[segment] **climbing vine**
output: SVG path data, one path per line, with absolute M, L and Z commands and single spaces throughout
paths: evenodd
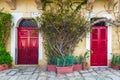
M 10 35 L 11 25 L 12 27 L 11 22 L 12 24 L 11 19 L 12 18 L 11 14 L 2 12 L 1 10 L 0 12 L 0 48 L 6 48 L 7 43 L 6 45 L 6 43 Z

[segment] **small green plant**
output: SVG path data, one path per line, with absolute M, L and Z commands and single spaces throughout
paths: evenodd
M 12 66 L 12 58 L 9 53 L 10 52 L 5 51 L 7 50 L 3 48 L 0 48 L 0 64 L 9 64 L 7 65 Z
M 81 56 L 75 56 L 75 59 L 74 64 L 81 64 L 83 59 L 84 58 L 80 55 Z
M 85 62 L 88 57 L 89 59 L 90 54 L 94 52 L 91 50 L 87 50 L 83 55 L 83 59 Z
M 92 50 L 88 50 L 84 53 L 83 58 L 82 64 L 84 65 L 83 69 L 85 66 L 88 66 L 87 59 L 88 57 L 89 59 L 90 54 L 94 52 Z
M 112 66 L 119 65 L 120 65 L 120 55 L 116 55 L 114 54 L 112 58 L 111 64 Z
M 61 67 L 66 66 L 72 66 L 74 63 L 74 56 L 65 56 L 64 58 L 62 57 L 57 57 L 57 66 Z
M 57 63 L 57 62 L 56 58 L 53 58 L 49 57 L 48 56 L 47 61 L 49 65 L 56 65 Z

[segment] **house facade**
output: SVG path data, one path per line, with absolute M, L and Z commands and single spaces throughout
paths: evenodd
M 11 35 L 8 41 L 7 50 L 11 52 L 10 53 L 13 58 L 13 66 L 27 66 L 38 65 L 41 67 L 46 66 L 47 62 L 46 62 L 47 60 L 44 53 L 44 49 L 42 44 L 43 40 L 41 33 L 42 32 L 37 32 L 35 31 L 37 26 L 39 26 L 39 24 L 37 24 L 36 17 L 42 15 L 42 11 L 40 5 L 41 5 L 41 1 L 39 0 L 15 0 L 17 1 L 11 0 L 1 0 L 0 3 L 0 9 L 4 8 L 3 11 L 4 12 L 13 14 L 12 15 L 12 21 L 14 25 L 13 26 L 11 30 Z M 113 54 L 119 54 L 120 50 L 119 37 L 120 29 L 117 27 L 108 23 L 104 23 L 106 24 L 102 25 L 103 26 L 95 25 L 92 28 L 91 26 L 92 32 L 88 32 L 85 38 L 83 38 L 82 42 L 80 41 L 76 47 L 74 53 L 75 56 L 77 56 L 84 53 L 87 49 L 89 50 L 93 50 L 93 52 L 88 59 L 90 66 L 109 66 Z M 89 12 L 87 10 L 85 15 L 87 16 L 90 18 L 88 19 L 95 17 L 100 17 L 98 18 L 104 17 L 112 20 L 113 16 L 107 13 L 104 7 L 105 3 L 107 3 L 107 0 L 106 1 L 102 0 L 98 0 L 96 1 L 95 1 L 93 5 L 94 5 L 93 10 L 89 16 L 88 16 Z M 34 32 L 36 33 L 32 35 L 32 32 Z M 32 23 L 32 20 L 34 20 L 34 23 Z

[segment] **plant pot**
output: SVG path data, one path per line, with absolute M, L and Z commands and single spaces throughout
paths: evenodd
M 4 66 L 2 65 L 0 65 L 0 71 L 4 70 Z
M 73 71 L 73 66 L 68 66 L 66 67 L 57 67 L 57 73 L 59 74 L 72 73 Z
M 47 65 L 47 69 L 49 72 L 52 71 L 56 72 L 56 65 Z
M 83 66 L 83 70 L 88 70 L 89 68 L 89 66 L 85 64 L 81 65 Z
M 112 69 L 119 70 L 119 66 L 117 65 L 115 65 L 111 67 L 114 68 Z
M 3 66 L 5 70 L 8 69 L 9 69 L 9 65 L 7 64 L 3 64 Z
M 82 64 L 74 64 L 73 67 L 73 71 L 78 71 L 82 70 Z

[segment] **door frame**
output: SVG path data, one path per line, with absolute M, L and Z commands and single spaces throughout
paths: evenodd
M 11 40 L 10 44 L 11 42 L 10 49 L 10 55 L 12 56 L 13 60 L 13 65 L 15 66 L 19 65 L 17 63 L 17 40 L 18 42 L 17 38 L 17 34 L 18 36 L 17 31 L 17 27 L 20 27 L 18 26 L 22 19 L 29 19 L 34 18 L 35 20 L 36 17 L 41 15 L 42 14 L 38 12 L 34 12 L 30 14 L 32 15 L 28 17 L 24 16 L 24 13 L 14 12 L 12 13 L 11 13 L 13 17 L 12 20 L 12 21 L 14 24 L 12 28 L 11 29 Z M 43 50 L 42 41 L 43 41 L 42 36 L 40 31 L 38 37 L 39 35 L 39 40 L 38 38 L 39 42 L 39 46 L 38 55 L 38 59 L 39 61 L 42 60 L 43 56 L 42 52 L 43 54 Z M 38 61 L 38 66 L 40 64 Z
M 112 59 L 112 26 L 110 26 L 109 24 L 106 25 L 108 27 L 107 34 L 108 34 L 108 37 L 107 38 L 108 38 L 108 41 L 107 41 L 107 66 L 106 67 L 109 66 L 110 61 Z M 86 35 L 86 49 L 90 50 L 90 32 L 89 33 L 87 33 L 87 35 Z M 90 63 L 90 57 L 89 57 L 89 63 L 92 64 Z M 91 67 L 94 67 L 94 66 L 91 66 Z M 90 55 L 89 55 L 90 56 Z M 98 67 L 98 66 L 97 67 Z M 103 67 L 104 67 L 104 66 Z

